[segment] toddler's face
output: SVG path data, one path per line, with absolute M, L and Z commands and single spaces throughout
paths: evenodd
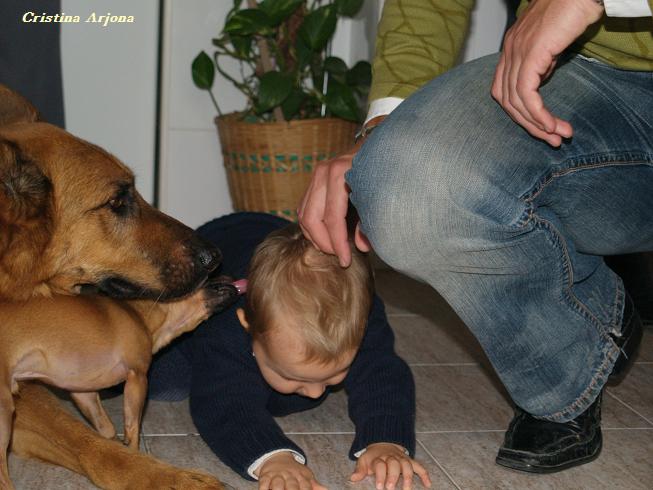
M 317 361 L 306 361 L 302 340 L 292 327 L 283 326 L 275 328 L 266 335 L 265 342 L 254 340 L 252 344 L 254 356 L 263 377 L 274 390 L 284 394 L 296 394 L 312 398 L 319 398 L 324 392 L 327 386 L 337 385 L 343 381 L 349 370 L 357 351 L 346 352 L 338 359 L 325 364 Z M 241 323 L 245 320 L 243 316 Z

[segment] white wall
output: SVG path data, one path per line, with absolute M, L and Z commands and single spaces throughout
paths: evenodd
M 65 116 L 68 131 L 103 147 L 127 164 L 135 172 L 137 188 L 149 202 L 152 198 L 154 187 L 154 154 L 155 150 L 158 30 L 158 0 L 152 0 L 62 0 L 62 13 L 80 16 L 81 23 L 62 23 L 61 42 Z M 134 15 L 134 23 L 114 24 L 103 27 L 99 24 L 83 22 L 92 12 L 101 15 Z
M 232 5 L 232 1 L 196 0 L 187 3 L 180 0 L 166 0 L 164 44 L 163 89 L 161 132 L 161 157 L 160 205 L 163 210 L 192 226 L 196 226 L 212 218 L 232 211 L 216 129 L 213 121 L 215 110 L 207 94 L 193 86 L 189 67 L 193 59 L 201 49 L 212 55 L 211 39 L 219 33 L 223 25 L 226 12 Z M 350 64 L 362 58 L 371 58 L 380 5 L 379 0 L 366 0 L 363 11 L 355 19 L 341 21 L 332 44 L 332 52 Z M 469 60 L 498 50 L 506 19 L 506 9 L 502 0 L 479 0 L 472 20 L 470 37 L 465 48 L 464 59 Z M 229 112 L 244 108 L 245 99 L 230 83 L 216 76 L 214 92 L 223 112 Z

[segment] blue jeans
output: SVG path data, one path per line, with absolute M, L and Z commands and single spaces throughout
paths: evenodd
M 621 71 L 576 55 L 565 60 L 541 89 L 546 106 L 556 115 L 571 122 L 575 136 L 557 149 L 535 139 L 513 122 L 489 94 L 498 55 L 493 55 L 465 64 L 439 77 L 405 100 L 367 140 L 347 175 L 352 201 L 359 213 L 363 229 L 379 256 L 398 270 L 431 284 L 448 302 L 478 339 L 515 403 L 536 417 L 562 422 L 575 418 L 593 402 L 605 383 L 620 352 L 609 334 L 620 335 L 625 292 L 621 280 L 605 264 L 601 256 L 653 250 L 653 73 Z

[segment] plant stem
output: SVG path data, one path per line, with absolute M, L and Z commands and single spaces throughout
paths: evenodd
M 215 97 L 210 89 L 207 89 L 207 93 L 208 92 L 215 107 L 217 111 L 219 116 L 222 116 L 223 114 L 220 109 L 216 100 Z
M 263 36 L 256 36 L 260 56 L 256 66 L 262 73 L 266 73 L 270 71 L 274 70 L 274 64 L 269 52 L 267 41 Z M 273 109 L 274 119 L 278 121 L 284 121 L 283 110 L 278 106 Z M 257 8 L 257 0 L 248 0 L 248 6 L 251 10 Z

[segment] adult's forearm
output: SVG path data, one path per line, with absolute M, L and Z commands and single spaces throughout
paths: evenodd
M 394 97 L 405 98 L 428 81 L 450 69 L 455 63 L 467 33 L 471 11 L 474 5 L 474 0 L 386 0 L 378 30 L 375 55 L 373 63 L 373 77 L 369 101 L 385 97 Z

